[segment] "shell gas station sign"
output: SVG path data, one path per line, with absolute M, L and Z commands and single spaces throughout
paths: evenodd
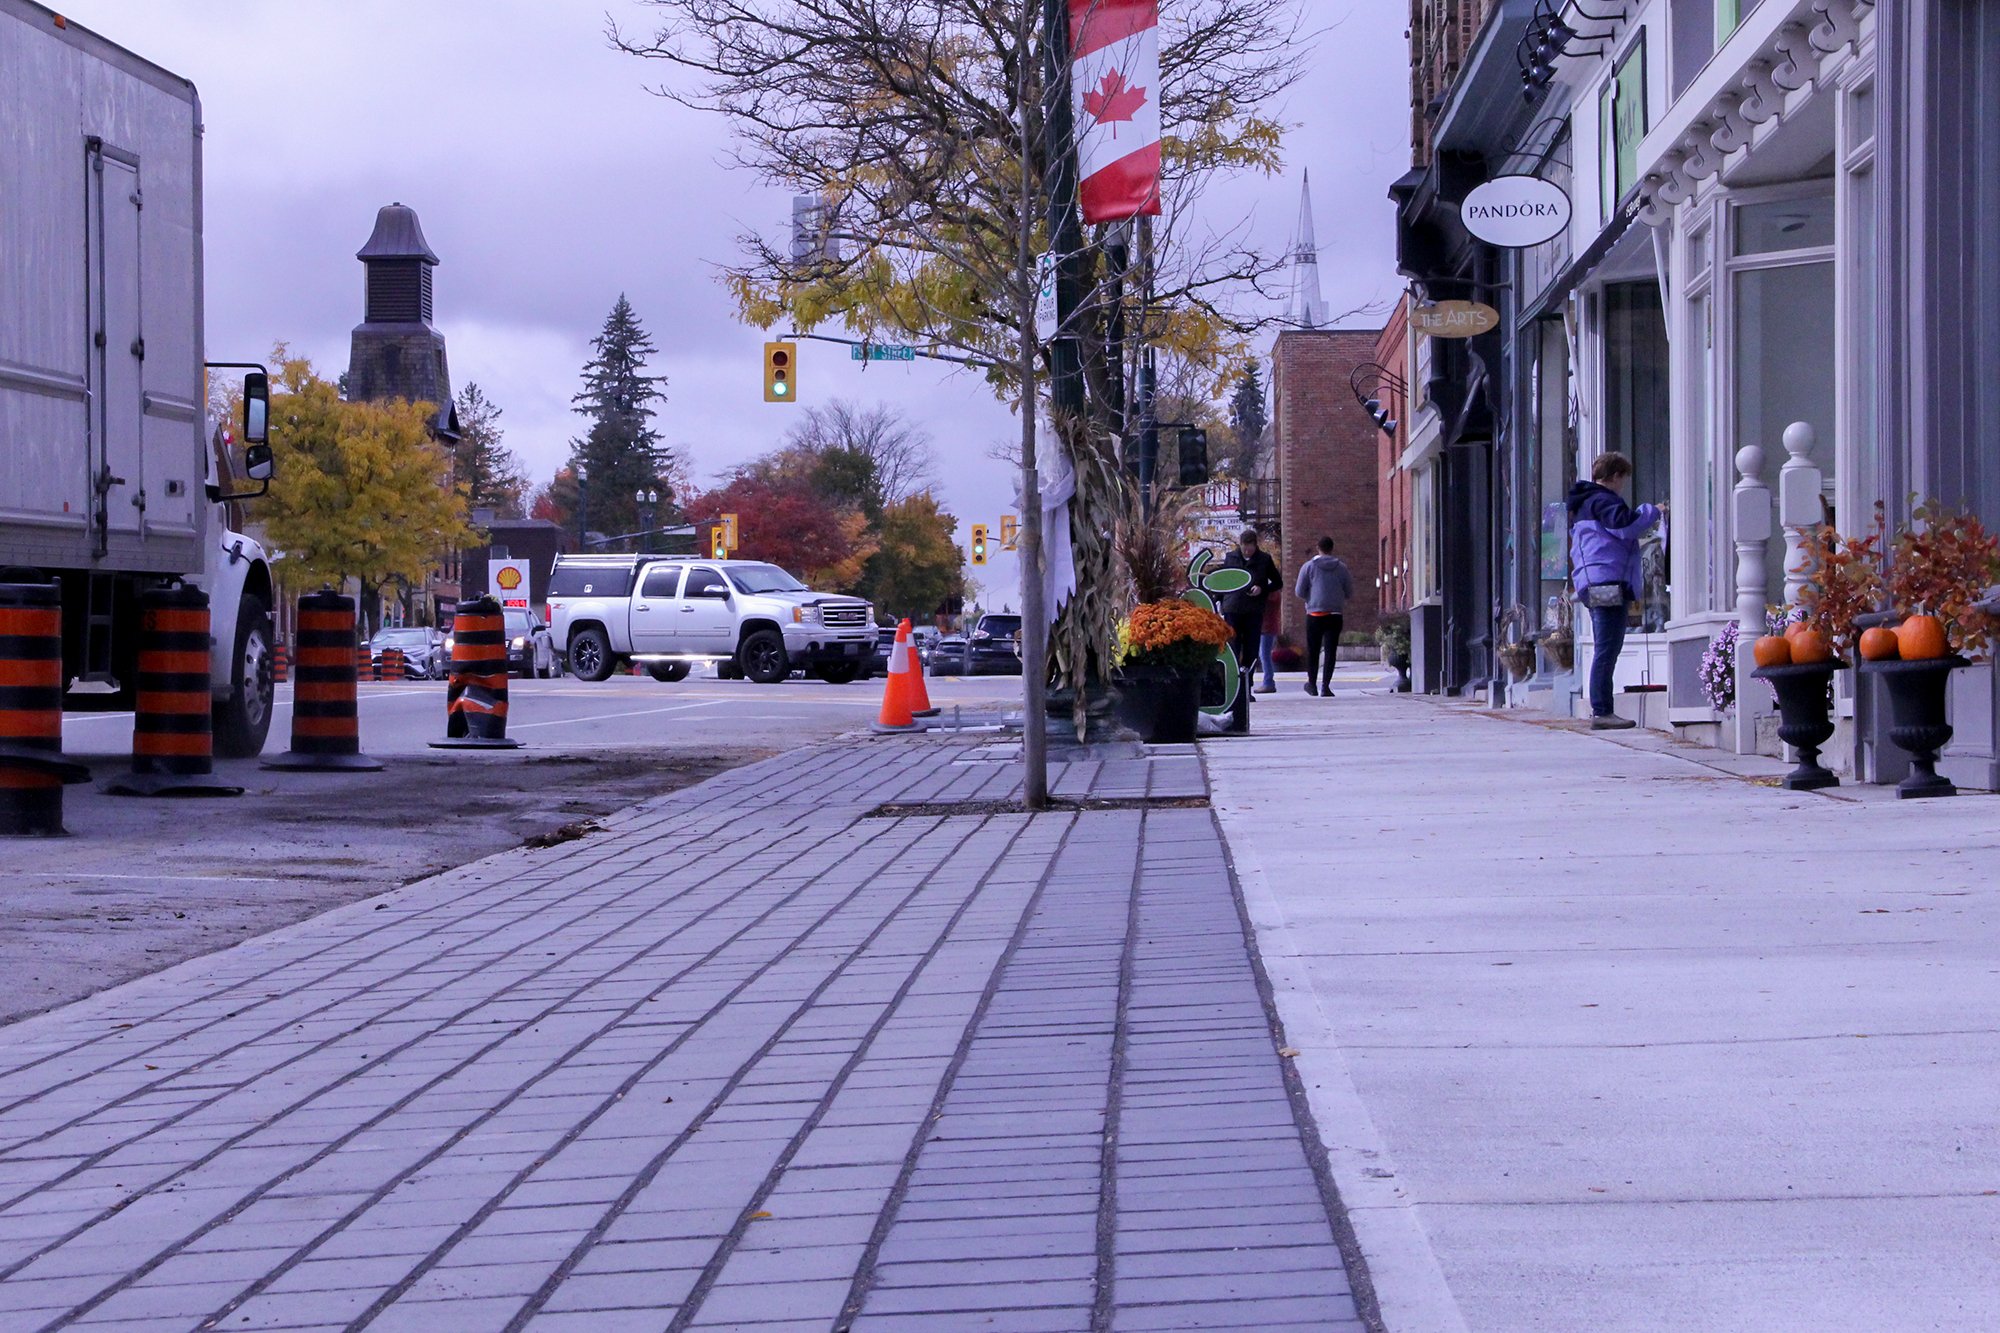
M 520 559 L 489 559 L 488 581 L 491 594 L 506 608 L 528 609 L 530 595 L 530 575 L 528 561 Z

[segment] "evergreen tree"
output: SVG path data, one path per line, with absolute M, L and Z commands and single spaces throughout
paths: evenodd
M 1236 475 L 1246 479 L 1254 475 L 1258 449 L 1268 422 L 1264 389 L 1260 379 L 1258 363 L 1253 358 L 1243 371 L 1231 399 L 1230 408 L 1231 425 L 1235 443 Z
M 627 298 L 621 294 L 592 345 L 596 355 L 582 368 L 582 389 L 573 399 L 577 412 L 591 424 L 582 438 L 572 440 L 571 468 L 581 473 L 583 522 L 586 529 L 612 534 L 637 531 L 638 515 L 634 492 L 646 486 L 663 490 L 660 515 L 666 515 L 684 498 L 671 495 L 661 482 L 668 466 L 667 451 L 652 423 L 657 402 L 663 402 L 665 377 L 645 374 L 645 364 L 657 349 L 640 324 Z
M 520 458 L 505 446 L 499 421 L 503 411 L 487 397 L 476 383 L 468 383 L 456 398 L 461 433 L 456 452 L 459 481 L 465 486 L 468 506 L 471 510 L 490 509 L 499 518 L 521 518 L 529 488 Z

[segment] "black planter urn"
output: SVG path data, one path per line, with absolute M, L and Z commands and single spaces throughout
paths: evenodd
M 1910 755 L 1913 771 L 1897 786 L 1898 799 L 1916 799 L 1957 795 L 1953 782 L 1934 771 L 1941 750 L 1950 740 L 1954 732 L 1947 719 L 1946 699 L 1951 671 L 1970 665 L 1966 658 L 1952 654 L 1942 658 L 1910 661 L 1892 660 L 1863 663 L 1863 671 L 1880 676 L 1889 699 L 1891 715 L 1890 737 L 1893 743 Z
M 1770 682 L 1777 694 L 1780 715 L 1779 738 L 1798 751 L 1799 765 L 1781 781 L 1782 787 L 1789 790 L 1816 790 L 1840 785 L 1838 777 L 1818 763 L 1820 749 L 1836 730 L 1831 715 L 1831 683 L 1834 672 L 1849 667 L 1847 662 L 1832 660 L 1824 663 L 1784 665 L 1758 668 L 1752 675 Z
M 1186 744 L 1196 741 L 1200 704 L 1201 675 L 1197 673 L 1140 670 L 1127 672 L 1118 679 L 1117 719 L 1136 732 L 1145 743 Z

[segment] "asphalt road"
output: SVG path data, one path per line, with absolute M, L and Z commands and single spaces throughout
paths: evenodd
M 509 735 L 524 742 L 524 751 L 590 752 L 655 750 L 663 746 L 742 747 L 754 750 L 779 750 L 867 727 L 879 714 L 884 684 L 879 680 L 839 686 L 797 679 L 773 686 L 695 676 L 676 684 L 623 675 L 595 684 L 572 679 L 511 681 Z M 434 755 L 427 742 L 444 736 L 446 687 L 442 681 L 364 684 L 359 690 L 362 748 L 372 756 Z M 108 768 L 130 753 L 131 714 L 69 714 L 64 725 L 65 753 Z M 1020 679 L 1003 677 L 926 678 L 932 701 L 949 715 L 955 705 L 971 712 L 1019 705 Z M 267 756 L 288 748 L 290 686 L 281 685 Z
M 770 687 L 698 677 L 672 685 L 629 675 L 593 685 L 571 679 L 512 682 L 510 731 L 524 747 L 500 752 L 436 751 L 427 742 L 444 734 L 445 685 L 429 682 L 364 684 L 359 694 L 363 749 L 386 764 L 378 773 L 279 773 L 245 760 L 216 762 L 217 778 L 245 788 L 241 798 L 147 799 L 106 795 L 93 783 L 65 791 L 66 838 L 9 840 L 0 875 L 8 911 L 0 917 L 0 1024 L 87 994 L 686 786 L 738 765 L 862 728 L 880 711 L 881 681 L 840 686 L 796 681 Z M 99 782 L 128 768 L 131 714 L 75 714 L 65 718 L 65 752 L 89 765 Z M 986 714 L 1020 696 L 1018 678 L 931 681 L 934 703 Z M 290 688 L 281 686 L 268 755 L 289 744 Z

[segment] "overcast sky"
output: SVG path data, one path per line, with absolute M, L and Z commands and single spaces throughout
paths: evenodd
M 782 234 L 790 198 L 723 164 L 724 125 L 647 93 L 668 69 L 609 51 L 603 36 L 606 8 L 626 26 L 646 26 L 652 13 L 630 0 L 63 0 L 68 17 L 196 82 L 204 105 L 209 357 L 260 360 L 278 339 L 307 354 L 329 378 L 346 367 L 350 329 L 361 320 L 362 268 L 353 256 L 369 235 L 377 207 L 395 200 L 414 206 L 437 254 L 436 323 L 446 337 L 454 387 L 475 381 L 503 408 L 507 439 L 540 483 L 565 459 L 579 420 L 569 410 L 588 343 L 622 291 L 657 342 L 668 398 L 660 423 L 667 440 L 688 450 L 703 481 L 775 445 L 796 411 L 761 401 L 761 331 L 739 324 L 713 272 L 746 228 Z M 1324 285 L 1331 310 L 1385 309 L 1397 290 L 1387 187 L 1408 163 L 1406 6 L 1391 0 L 1299 0 L 1312 23 L 1332 29 L 1314 46 L 1311 74 L 1284 107 L 1293 131 L 1285 176 L 1212 191 L 1201 205 L 1218 231 L 1246 217 L 1261 244 L 1286 246 L 1295 232 L 1302 171 L 1311 170 Z M 1007 467 L 987 457 L 991 445 L 1019 432 L 980 380 L 933 364 L 856 366 L 840 348 L 807 346 L 800 358 L 801 401 L 891 402 L 922 423 L 936 439 L 945 505 L 962 519 L 996 524 L 1014 491 Z M 985 570 L 989 605 L 1017 604 L 1011 560 Z

